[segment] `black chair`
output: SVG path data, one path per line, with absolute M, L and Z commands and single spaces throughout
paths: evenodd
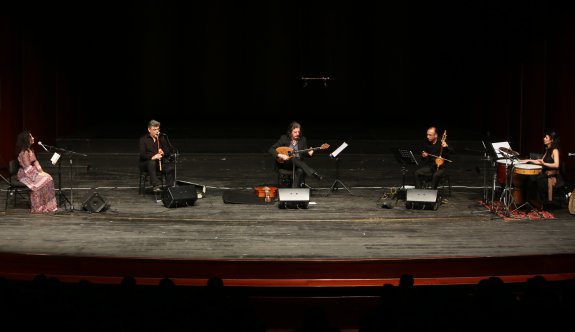
M 19 197 L 29 202 L 29 198 L 30 190 L 27 186 L 23 184 L 18 180 L 16 178 L 19 168 L 19 162 L 16 160 L 9 160 L 9 176 L 8 180 L 9 184 L 7 191 L 5 206 L 5 210 L 7 210 L 10 197 L 13 197 L 14 207 L 16 206 L 17 201 L 18 197 Z
M 556 202 L 561 209 L 564 205 L 568 207 L 568 202 L 569 198 L 568 196 L 570 192 L 565 181 L 566 167 L 565 163 L 561 160 L 560 162 L 558 182 L 554 188 L 552 194 L 553 202 Z
M 278 178 L 277 180 L 279 189 L 280 188 L 291 188 L 292 186 L 293 180 L 292 171 L 287 169 L 277 168 L 277 173 Z

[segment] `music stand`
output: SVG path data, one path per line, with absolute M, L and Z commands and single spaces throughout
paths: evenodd
M 62 201 L 62 197 L 69 203 L 70 207 L 70 212 L 74 212 L 73 195 L 73 156 L 81 156 L 85 157 L 88 155 L 69 150 L 48 145 L 44 144 L 50 151 L 54 150 L 60 153 L 58 156 L 54 155 L 52 158 L 53 165 L 55 159 L 58 164 L 58 173 L 59 185 L 58 183 L 59 191 L 58 189 L 59 200 L 58 204 L 61 205 Z M 64 154 L 68 156 L 69 162 L 70 191 L 70 200 L 62 193 L 61 186 L 61 162 L 60 155 L 64 155 Z M 66 209 L 66 204 L 64 208 Z
M 340 159 L 338 158 L 339 154 L 349 145 L 345 142 L 343 142 L 339 147 L 330 154 L 330 158 L 335 160 L 336 165 L 335 170 L 335 180 L 331 186 L 329 191 L 328 194 L 329 196 L 329 193 L 337 191 L 341 187 L 347 190 L 347 192 L 351 195 L 353 195 L 349 188 L 339 179 L 340 174 L 339 167 Z
M 162 133 L 166 138 L 167 141 L 170 148 L 170 152 L 174 151 L 173 152 L 168 159 L 169 162 L 172 158 L 173 155 L 174 165 L 174 186 L 176 185 L 177 181 L 177 157 L 179 154 L 179 150 L 173 146 L 170 140 L 168 135 L 164 133 Z
M 53 165 L 58 164 L 58 189 L 57 193 L 58 197 L 58 207 L 61 207 L 63 204 L 65 209 L 67 209 L 66 201 L 71 207 L 72 205 L 70 201 L 62 191 L 61 186 L 61 164 L 60 157 L 61 155 L 56 152 L 55 152 L 51 159 Z M 46 145 L 44 145 L 48 147 L 50 146 Z
M 487 184 L 487 176 L 488 164 L 491 160 L 494 167 L 496 165 L 497 155 L 495 149 L 491 143 L 486 144 L 486 141 L 481 141 L 483 148 L 483 160 L 482 158 L 483 164 L 483 203 L 489 203 L 493 208 L 493 202 L 495 197 L 495 193 L 497 180 L 497 173 L 498 172 L 494 171 L 493 176 L 491 200 L 492 201 L 488 202 L 489 190 Z
M 394 154 L 399 162 L 400 162 L 402 166 L 401 170 L 402 176 L 402 185 L 399 189 L 397 195 L 396 200 L 398 200 L 406 194 L 406 190 L 405 185 L 406 175 L 408 171 L 408 165 L 412 165 L 419 166 L 419 162 L 411 150 L 408 150 L 399 148 L 396 149 Z

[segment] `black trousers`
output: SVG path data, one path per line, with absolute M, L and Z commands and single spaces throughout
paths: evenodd
M 161 182 L 157 175 L 159 171 L 159 165 L 157 160 L 145 160 L 140 162 L 140 170 L 149 172 L 150 180 L 152 186 L 157 186 L 161 184 Z M 162 162 L 162 169 L 161 173 L 165 174 L 166 180 L 166 186 L 170 187 L 174 186 L 175 174 L 175 168 L 173 163 Z
M 415 186 L 418 190 L 422 188 L 422 177 L 431 177 L 431 185 L 433 189 L 437 189 L 438 184 L 446 169 L 442 168 L 437 169 L 436 165 L 427 165 L 417 169 L 414 173 L 415 182 Z
M 306 176 L 310 176 L 314 174 L 315 170 L 302 160 L 293 158 L 287 162 L 282 163 L 278 163 L 278 167 L 282 169 L 292 171 L 295 164 L 295 172 L 293 182 L 293 186 L 301 187 L 305 181 Z

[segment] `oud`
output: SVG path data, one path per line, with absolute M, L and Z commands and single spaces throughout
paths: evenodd
M 284 154 L 288 156 L 288 160 L 284 160 L 280 158 L 276 158 L 277 162 L 282 163 L 287 161 L 291 159 L 295 156 L 296 153 L 302 153 L 310 151 L 321 150 L 327 149 L 330 145 L 326 143 L 324 143 L 319 147 L 315 147 L 302 150 L 298 150 L 298 151 L 294 153 L 294 149 L 289 147 L 285 147 L 283 146 L 276 148 L 276 152 L 279 154 Z

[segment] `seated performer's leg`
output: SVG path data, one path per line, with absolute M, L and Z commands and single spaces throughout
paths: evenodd
M 315 177 L 320 180 L 322 180 L 323 177 L 319 174 L 305 162 L 298 159 L 294 159 L 293 161 L 295 164 L 296 165 L 296 169 L 298 168 L 302 169 L 305 174 L 309 176 L 313 175 Z
M 303 169 L 299 167 L 296 167 L 295 171 L 295 175 L 294 184 L 298 187 L 296 188 L 301 188 L 305 182 L 306 175 Z
M 148 160 L 146 161 L 141 161 L 140 164 L 140 169 L 148 172 L 150 179 L 151 185 L 155 187 L 160 186 L 161 182 L 158 178 L 156 172 L 157 174 L 157 161 L 153 160 Z
M 541 174 L 537 175 L 536 179 L 536 183 L 537 197 L 540 201 L 541 202 L 546 202 L 548 198 L 548 178 L 544 171 Z
M 164 173 L 166 177 L 166 186 L 169 187 L 173 187 L 175 184 L 175 166 L 171 163 L 166 163 L 162 165 L 162 173 Z
M 418 189 L 422 189 L 422 182 L 421 178 L 424 177 L 428 177 L 434 175 L 432 170 L 429 166 L 425 166 L 418 169 L 414 172 L 415 183 L 415 187 Z
M 527 178 L 526 182 L 520 189 L 523 197 L 526 197 L 526 201 L 530 203 L 533 207 L 539 209 L 543 207 L 544 200 L 540 197 L 539 189 L 538 188 L 540 179 L 539 181 L 538 176 L 526 176 Z M 512 186 L 517 186 L 517 183 L 512 183 Z
M 442 169 L 438 169 L 435 173 L 433 173 L 431 186 L 432 184 L 432 189 L 437 189 L 438 185 L 439 182 L 442 176 L 444 175 L 445 169 L 441 168 Z

